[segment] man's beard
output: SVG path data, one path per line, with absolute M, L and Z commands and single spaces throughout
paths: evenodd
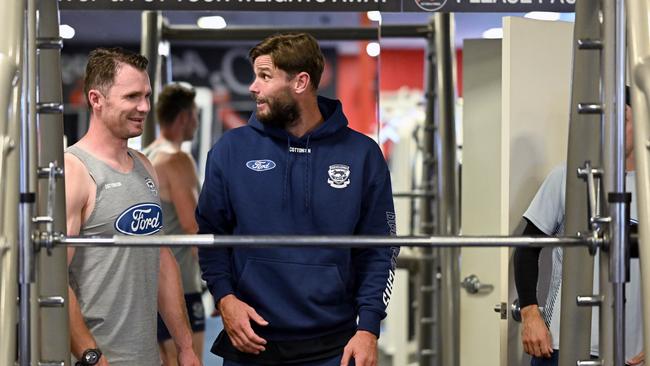
M 276 128 L 285 129 L 295 124 L 300 116 L 300 112 L 297 103 L 290 95 L 288 91 L 285 91 L 276 97 L 263 99 L 261 101 L 266 102 L 269 112 L 263 115 L 259 113 L 256 114 L 258 120 L 266 126 Z M 253 95 L 253 99 L 257 100 L 257 98 Z

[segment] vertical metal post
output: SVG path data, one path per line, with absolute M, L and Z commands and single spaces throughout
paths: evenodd
M 35 169 L 35 146 L 34 142 L 35 120 L 35 101 L 36 97 L 35 78 L 35 59 L 36 50 L 35 46 L 36 28 L 36 0 L 28 0 L 26 13 L 27 25 L 24 69 L 23 76 L 23 120 L 21 128 L 20 151 L 20 194 L 19 217 L 19 281 L 20 293 L 19 362 L 21 366 L 31 366 L 32 352 L 32 331 L 31 302 L 32 286 L 34 282 L 34 265 L 33 248 L 31 239 L 33 210 L 35 198 L 35 177 L 33 173 Z
M 12 118 L 9 112 L 12 98 L 12 81 L 16 74 L 16 68 L 11 59 L 0 51 L 0 110 L 1 114 L 0 119 L 0 338 L 8 341 L 0 343 L 0 365 L 8 365 L 15 361 L 15 337 L 17 285 L 16 250 L 15 244 L 17 223 L 15 223 L 17 201 L 13 198 L 18 196 L 17 183 L 14 179 L 17 175 L 15 170 L 9 168 L 17 166 L 10 161 L 15 154 L 12 150 L 16 140 L 11 133 Z M 10 343 L 6 349 L 2 343 Z M 6 222 L 10 220 L 14 222 Z
M 39 307 L 40 349 L 40 361 L 56 364 L 62 361 L 70 363 L 69 324 L 67 302 L 68 285 L 67 268 L 67 248 L 55 248 L 50 251 L 41 250 L 37 255 L 38 270 L 36 278 L 39 299 L 55 296 L 64 298 L 64 306 L 50 307 Z M 48 113 L 39 113 L 37 133 L 39 137 L 38 167 L 48 167 L 51 162 L 55 162 L 58 167 L 62 169 L 64 160 L 63 155 L 63 113 L 52 111 Z M 62 104 L 62 89 L 60 49 L 54 44 L 39 48 L 38 61 L 38 103 Z M 63 178 L 56 180 L 56 190 L 51 193 L 47 178 L 39 180 L 37 193 L 38 216 L 51 216 L 54 222 L 44 224 L 40 229 L 66 232 L 65 199 L 65 190 Z M 39 3 L 39 16 L 38 31 L 39 43 L 43 44 L 48 40 L 59 40 L 59 24 L 58 1 L 41 1 Z M 48 207 L 49 195 L 54 195 L 53 206 Z
M 608 215 L 612 218 L 609 230 L 610 246 L 608 252 L 602 253 L 600 289 L 605 298 L 600 313 L 600 335 L 599 339 L 600 357 L 605 364 L 623 366 L 625 362 L 625 328 L 624 293 L 627 274 L 627 229 L 628 213 L 625 198 L 625 103 L 624 95 L 625 81 L 625 22 L 624 5 L 622 0 L 604 1 L 603 7 L 604 23 L 603 96 L 605 111 L 603 116 L 604 130 L 604 164 L 605 170 L 604 189 L 610 194 Z
M 648 149 L 647 140 L 650 135 L 650 108 L 647 97 L 650 93 L 650 65 L 647 61 L 650 56 L 650 3 L 646 0 L 627 0 L 625 4 L 626 8 L 627 38 L 629 72 L 631 85 L 634 127 L 634 152 L 636 175 L 636 193 L 639 224 L 639 255 L 642 266 L 642 281 L 643 331 L 644 335 L 643 348 L 646 355 L 650 355 L 650 281 L 648 281 L 647 265 L 650 261 L 650 149 Z
M 18 286 L 19 255 L 18 238 L 19 173 L 20 106 L 21 84 L 16 77 L 21 67 L 24 32 L 24 0 L 9 0 L 0 2 L 0 13 L 4 15 L 3 20 L 0 25 L 2 36 L 0 40 L 0 65 L 3 74 L 0 78 L 1 99 L 0 108 L 2 115 L 0 119 L 0 139 L 2 139 L 2 162 L 0 195 L 5 197 L 0 203 L 2 205 L 0 217 L 1 224 L 0 235 L 4 242 L 4 248 L 0 250 L 0 366 L 14 366 L 17 358 L 17 347 L 16 328 L 18 312 L 17 299 L 19 291 Z
M 160 11 L 143 11 L 142 16 L 141 52 L 149 61 L 147 70 L 150 80 L 152 89 L 151 102 L 151 109 L 154 110 L 155 105 L 155 101 L 160 90 L 160 66 L 158 48 L 161 41 L 163 22 L 163 18 Z M 143 147 L 149 145 L 155 138 L 155 126 L 154 113 L 149 113 L 146 120 L 143 133 L 141 137 L 141 143 Z
M 458 209 L 459 205 L 458 192 L 458 176 L 457 149 L 454 112 L 454 96 L 451 15 L 447 13 L 436 13 L 434 17 L 435 27 L 436 65 L 438 106 L 437 141 L 438 182 L 436 195 L 438 204 L 438 218 L 437 235 L 458 235 Z M 460 252 L 458 248 L 445 248 L 439 250 L 441 276 L 439 314 L 440 314 L 441 364 L 447 366 L 458 366 L 460 353 L 460 319 L 459 315 L 460 303 L 460 287 L 459 256 Z
M 599 40 L 601 36 L 600 31 L 600 1 L 580 0 L 575 4 L 576 18 L 574 29 L 574 52 L 572 78 L 572 89 L 567 160 L 565 211 L 566 222 L 565 229 L 566 235 L 574 235 L 579 232 L 587 232 L 590 228 L 587 213 L 587 198 L 585 194 L 585 184 L 576 174 L 578 167 L 584 166 L 586 161 L 590 161 L 593 167 L 602 167 L 602 132 L 599 114 L 578 114 L 578 103 L 600 101 L 600 90 L 601 58 L 599 49 L 580 49 L 577 45 L 586 40 Z M 577 307 L 576 295 L 592 294 L 593 288 L 593 259 L 584 248 L 563 248 L 563 268 L 567 269 L 562 275 L 559 365 L 576 365 L 577 361 L 589 359 L 591 319 L 591 307 Z
M 422 261 L 419 273 L 419 281 L 420 289 L 418 303 L 419 324 L 418 341 L 419 350 L 418 358 L 420 366 L 440 366 L 440 346 L 437 329 L 439 331 L 438 316 L 439 301 L 437 260 L 439 249 L 425 248 L 422 251 Z M 422 147 L 423 160 L 422 173 L 422 184 L 421 189 L 426 192 L 433 192 L 435 184 L 436 161 L 434 153 L 435 113 L 435 84 L 436 60 L 433 17 L 429 24 L 429 33 L 427 39 L 426 101 L 425 120 L 423 128 Z M 419 209 L 420 231 L 422 235 L 432 235 L 434 231 L 434 213 L 433 206 L 435 202 L 431 199 L 421 199 Z
M 629 246 L 628 237 L 629 207 L 629 202 L 622 201 L 615 204 L 610 208 L 610 212 L 615 212 L 612 222 L 615 238 L 612 243 L 612 265 L 611 280 L 615 294 L 614 321 L 615 332 L 613 341 L 615 345 L 614 354 L 615 365 L 624 366 L 625 362 L 625 285 L 629 268 Z M 617 143 L 616 166 L 612 171 L 616 173 L 616 187 L 614 192 L 626 193 L 625 180 L 625 143 L 626 128 L 625 115 L 625 81 L 626 59 L 626 33 L 625 2 L 621 0 L 616 0 L 616 96 L 617 100 L 616 107 L 616 136 L 613 142 Z M 613 156 L 609 154 L 605 156 Z
M 436 336 L 438 327 L 437 318 L 438 299 L 436 295 L 438 286 L 437 279 L 438 269 L 436 263 L 438 249 L 424 248 L 422 266 L 419 272 L 420 276 L 419 321 L 419 366 L 428 366 L 439 365 L 439 342 Z M 425 122 L 423 127 L 422 150 L 423 155 L 422 184 L 421 189 L 427 192 L 432 192 L 434 187 L 435 161 L 434 153 L 435 109 L 435 51 L 433 19 L 431 19 L 427 41 L 426 99 Z M 419 217 L 421 234 L 430 235 L 434 233 L 433 200 L 423 198 L 420 202 Z

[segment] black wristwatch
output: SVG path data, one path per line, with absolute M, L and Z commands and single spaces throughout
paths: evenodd
M 83 353 L 81 359 L 74 365 L 77 366 L 92 366 L 97 364 L 102 355 L 102 352 L 98 349 L 86 349 Z

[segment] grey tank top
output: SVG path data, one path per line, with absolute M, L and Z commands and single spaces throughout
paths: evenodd
M 190 247 L 171 247 L 180 268 L 183 289 L 185 294 L 201 293 L 201 288 L 200 270 L 197 258 L 193 255 Z M 176 208 L 171 201 L 161 200 L 161 204 L 165 221 L 165 226 L 164 233 L 169 235 L 186 234 L 182 229 Z M 143 152 L 152 162 L 159 153 L 173 153 L 176 151 L 171 144 L 167 142 L 147 146 Z
M 157 317 L 157 294 L 160 250 L 156 248 L 110 247 L 78 247 L 69 266 L 69 282 L 78 299 L 85 322 L 111 366 L 160 366 L 160 361 L 156 337 Z M 162 230 L 162 213 L 157 188 L 152 178 L 134 151 L 128 150 L 134 162 L 134 168 L 128 173 L 119 172 L 75 145 L 66 150 L 77 157 L 85 166 L 96 185 L 95 207 L 88 219 L 82 226 L 80 235 L 150 235 Z

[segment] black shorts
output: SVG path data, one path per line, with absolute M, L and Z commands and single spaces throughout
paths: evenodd
M 190 325 L 192 332 L 201 332 L 205 330 L 205 310 L 202 301 L 201 293 L 193 293 L 184 295 Z M 157 336 L 158 342 L 162 342 L 172 338 L 159 313 L 158 315 Z

